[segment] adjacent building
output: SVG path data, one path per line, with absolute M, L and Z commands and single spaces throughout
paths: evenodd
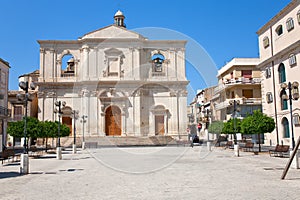
M 0 151 L 2 151 L 4 146 L 6 146 L 7 142 L 7 135 L 6 131 L 7 125 L 7 117 L 8 119 L 10 113 L 9 112 L 7 105 L 8 105 L 8 86 L 9 72 L 10 66 L 8 62 L 0 58 L 0 137 L 0 144 L 1 146 Z
M 217 86 L 213 86 L 208 88 L 198 90 L 193 102 L 191 102 L 189 107 L 192 108 L 192 112 L 189 116 L 189 125 L 193 127 L 192 129 L 197 131 L 200 138 L 203 139 L 208 140 L 215 139 L 215 136 L 211 134 L 209 136 L 208 129 L 207 131 L 209 124 L 210 124 L 218 119 L 211 103 L 212 98 L 214 89 Z
M 8 119 L 9 122 L 21 121 L 25 115 L 26 108 L 25 107 L 25 91 L 24 91 L 20 89 L 18 90 L 9 90 L 8 93 L 8 107 L 10 111 L 10 116 Z M 27 116 L 29 117 L 33 117 L 37 118 L 38 116 L 38 103 L 37 94 L 38 88 L 37 86 L 34 90 L 30 87 L 28 89 L 28 95 L 29 93 L 28 100 L 29 100 L 27 106 Z M 37 70 L 31 73 L 19 76 L 19 82 L 23 81 L 28 83 L 29 86 L 31 83 L 35 83 L 38 81 L 39 71 Z M 8 136 L 7 140 L 11 145 L 16 146 L 23 146 L 23 138 L 15 138 Z M 31 140 L 32 144 L 34 143 L 34 140 Z
M 87 136 L 144 136 L 167 135 L 178 137 L 186 135 L 187 119 L 187 92 L 186 87 L 188 83 L 185 73 L 185 49 L 186 41 L 176 40 L 150 40 L 137 33 L 126 29 L 124 21 L 125 17 L 119 10 L 115 15 L 113 24 L 86 34 L 76 40 L 39 40 L 40 50 L 40 67 L 38 81 L 39 88 L 38 93 L 38 120 L 58 120 L 58 115 L 55 111 L 55 102 L 61 102 L 62 122 L 72 127 L 76 126 L 77 133 L 81 134 L 84 126 Z M 79 111 L 79 116 L 87 116 L 87 121 L 84 125 L 80 124 L 80 120 L 72 120 L 73 111 Z
M 261 75 L 260 70 L 256 68 L 256 67 L 259 62 L 259 58 L 234 58 L 219 70 L 217 75 L 218 81 L 218 86 L 214 88 L 214 94 L 211 102 L 214 106 L 215 114 L 218 118 L 218 120 L 225 121 L 235 117 L 242 118 L 246 117 L 247 115 L 252 114 L 254 110 L 261 110 L 262 105 L 261 92 Z
M 300 135 L 300 122 L 299 118 L 300 108 L 300 103 L 297 97 L 297 93 L 299 97 L 298 85 L 300 81 L 299 75 L 300 73 L 300 67 L 299 63 L 300 57 L 300 0 L 294 0 L 257 31 L 259 43 L 260 61 L 258 67 L 261 71 L 262 81 L 262 102 L 263 112 L 269 116 L 274 118 L 276 123 L 276 129 L 270 134 L 266 134 L 266 141 L 271 144 L 290 144 L 292 147 L 292 138 L 294 134 L 295 141 Z M 289 99 L 281 98 L 289 95 L 289 91 L 287 87 L 290 82 L 293 101 L 291 106 L 289 102 Z M 290 115 L 292 110 L 292 116 Z
M 216 110 L 220 112 L 220 120 L 227 120 L 231 118 L 233 114 L 234 110 L 234 100 L 236 103 L 237 107 L 240 117 L 245 117 L 249 114 L 252 114 L 254 110 L 261 109 L 261 84 L 260 71 L 256 67 L 259 62 L 259 58 L 234 58 L 219 70 L 217 75 L 218 81 L 218 86 L 214 90 L 214 98 L 218 100 L 214 102 Z

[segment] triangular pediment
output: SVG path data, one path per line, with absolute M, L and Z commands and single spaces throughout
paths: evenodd
M 116 26 L 117 25 L 111 25 L 106 27 L 105 27 L 91 32 L 84 35 L 81 39 L 99 39 L 114 38 L 118 39 L 134 38 L 138 39 L 140 38 L 144 38 L 143 36 L 139 34 L 132 31 L 130 31 L 125 28 Z

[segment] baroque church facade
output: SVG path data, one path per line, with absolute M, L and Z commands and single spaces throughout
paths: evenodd
M 59 116 L 56 111 L 55 102 L 61 102 L 61 121 L 72 129 L 72 133 L 76 126 L 76 134 L 81 135 L 85 129 L 85 136 L 146 136 L 165 135 L 179 137 L 186 134 L 187 120 L 187 83 L 185 68 L 185 49 L 186 41 L 180 40 L 149 40 L 138 33 L 127 30 L 124 22 L 125 16 L 119 10 L 114 17 L 114 24 L 86 34 L 76 40 L 39 40 L 40 50 L 40 66 L 38 82 L 38 104 L 39 108 L 38 115 L 39 120 L 58 120 Z M 83 115 L 87 116 L 86 123 L 81 124 L 80 119 Z M 78 120 L 74 120 L 74 113 L 78 113 Z

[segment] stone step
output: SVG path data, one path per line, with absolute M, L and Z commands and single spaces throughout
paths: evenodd
M 88 136 L 90 137 L 85 137 L 85 143 L 88 144 L 92 143 L 94 144 L 96 143 L 98 147 L 105 146 L 161 146 L 171 144 L 176 144 L 176 141 L 170 136 L 159 136 L 141 137 L 127 136 L 123 136 L 119 137 L 119 136 L 114 137 L 112 136 L 98 137 L 94 137 Z M 61 138 L 61 146 L 67 147 L 71 147 L 73 143 L 74 139 L 73 137 L 63 137 L 65 138 Z M 76 144 L 77 146 L 81 146 L 82 140 L 82 138 L 76 138 Z

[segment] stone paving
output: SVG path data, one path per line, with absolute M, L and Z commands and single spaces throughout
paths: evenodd
M 221 148 L 214 148 L 212 152 L 208 152 L 205 146 L 185 147 L 174 147 L 105 148 L 80 151 L 73 155 L 70 151 L 63 151 L 63 160 L 57 160 L 54 154 L 48 154 L 41 158 L 30 159 L 30 174 L 19 176 L 19 163 L 6 163 L 0 167 L 0 199 L 80 199 L 211 199 L 299 199 L 300 183 L 300 170 L 290 169 L 285 180 L 280 179 L 288 158 L 277 158 L 271 157 L 266 153 L 255 155 L 250 152 L 241 152 L 239 157 L 234 157 L 232 150 Z

